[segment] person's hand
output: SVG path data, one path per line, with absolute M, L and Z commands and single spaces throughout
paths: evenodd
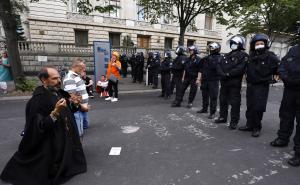
M 197 78 L 196 83 L 198 86 L 201 82 L 201 79 L 199 78 Z
M 278 82 L 280 80 L 280 76 L 278 75 L 274 75 L 274 80 L 276 80 Z
M 81 103 L 82 99 L 82 97 L 78 95 L 71 94 L 70 101 L 72 103 L 76 105 L 79 105 Z
M 117 64 L 115 62 L 111 65 L 113 66 L 116 66 Z
M 81 104 L 81 110 L 84 112 L 88 112 L 91 108 L 91 106 L 87 104 Z
M 63 98 L 61 99 L 56 103 L 54 111 L 55 112 L 59 114 L 63 108 L 67 107 L 66 100 Z

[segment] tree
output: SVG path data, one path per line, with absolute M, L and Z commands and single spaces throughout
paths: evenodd
M 4 29 L 6 40 L 6 44 L 8 52 L 9 59 L 11 66 L 13 78 L 16 86 L 17 87 L 25 83 L 25 78 L 20 58 L 18 47 L 18 43 L 17 38 L 22 39 L 22 29 L 16 20 L 21 12 L 29 10 L 28 9 L 23 1 L 24 0 L 0 0 L 0 20 L 2 23 Z M 101 13 L 112 11 L 120 7 L 114 5 L 102 6 L 95 6 L 95 7 L 91 4 L 90 0 L 78 0 L 77 4 L 80 14 L 89 14 L 94 11 L 97 11 Z M 40 0 L 31 0 L 31 3 L 37 2 Z M 66 4 L 69 2 L 66 0 L 60 0 Z
M 229 14 L 231 16 L 227 23 L 229 25 L 228 28 L 239 28 L 240 32 L 245 35 L 256 33 L 265 33 L 271 38 L 271 42 L 275 40 L 279 36 L 285 35 L 289 37 L 289 38 L 293 38 L 293 34 L 295 33 L 296 29 L 295 25 L 297 20 L 300 20 L 300 0 L 259 0 L 255 1 L 249 0 L 241 0 L 239 3 L 238 11 L 233 9 Z
M 155 23 L 163 16 L 167 17 L 167 18 L 179 23 L 180 30 L 179 41 L 178 45 L 184 45 L 184 38 L 187 28 L 190 26 L 192 30 L 198 30 L 195 26 L 195 17 L 200 14 L 209 14 L 218 16 L 222 17 L 224 11 L 233 5 L 234 0 L 139 0 L 139 5 L 144 7 L 143 11 L 144 11 L 146 19 L 150 20 L 151 23 Z

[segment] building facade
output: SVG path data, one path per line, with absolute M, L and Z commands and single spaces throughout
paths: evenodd
M 179 35 L 179 28 L 177 23 L 173 23 L 162 16 L 158 24 L 151 24 L 145 20 L 142 8 L 138 5 L 136 0 L 106 0 L 104 3 L 103 0 L 92 0 L 93 5 L 105 5 L 105 3 L 117 5 L 122 7 L 116 11 L 103 14 L 94 12 L 89 15 L 82 15 L 78 14 L 77 9 L 76 0 L 71 0 L 66 4 L 59 0 L 41 0 L 36 3 L 30 3 L 30 0 L 26 1 L 30 11 L 22 16 L 22 23 L 26 33 L 27 41 L 48 42 L 60 42 L 74 44 L 79 46 L 91 44 L 95 41 L 110 41 L 114 47 L 123 46 L 129 40 L 135 46 L 139 48 L 148 48 L 175 49 L 178 43 Z M 199 15 L 196 19 L 197 32 L 187 31 L 185 38 L 185 46 L 194 44 L 200 47 L 201 50 L 206 50 L 207 43 L 215 41 L 221 42 L 222 36 L 221 37 L 222 26 L 216 23 L 216 19 L 208 15 Z

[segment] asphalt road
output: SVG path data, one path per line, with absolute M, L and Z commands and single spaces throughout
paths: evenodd
M 300 185 L 300 168 L 291 167 L 285 162 L 292 154 L 293 142 L 288 147 L 279 149 L 270 147 L 269 142 L 275 138 L 279 123 L 278 114 L 282 93 L 282 87 L 273 87 L 270 92 L 268 107 L 264 117 L 262 135 L 258 138 L 251 137 L 249 133 L 237 131 L 230 131 L 225 124 L 217 125 L 208 120 L 206 115 L 200 115 L 196 113 L 201 104 L 201 95 L 198 91 L 197 97 L 194 103 L 194 108 L 188 109 L 184 107 L 178 108 L 170 108 L 171 100 L 164 100 L 157 97 L 160 93 L 129 94 L 121 96 L 118 103 L 106 102 L 102 99 L 92 99 L 92 109 L 89 113 L 91 126 L 85 133 L 83 145 L 88 165 L 88 172 L 72 178 L 66 185 L 240 185 L 244 184 L 275 185 Z M 0 171 L 15 151 L 21 138 L 19 134 L 24 125 L 24 112 L 26 101 L 0 101 Z M 120 155 L 110 157 L 109 153 L 112 147 L 121 147 Z M 240 125 L 245 124 L 245 95 L 243 95 L 243 102 Z M 182 104 L 185 106 L 187 102 Z

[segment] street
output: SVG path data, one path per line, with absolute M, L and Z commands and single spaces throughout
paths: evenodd
M 264 116 L 262 133 L 259 138 L 252 138 L 250 132 L 232 131 L 227 128 L 226 124 L 215 124 L 206 118 L 208 114 L 200 115 L 195 112 L 200 109 L 201 101 L 201 94 L 199 90 L 192 109 L 188 109 L 184 106 L 188 103 L 184 101 L 181 108 L 170 108 L 171 100 L 165 100 L 157 97 L 159 92 L 128 94 L 121 94 L 118 103 L 106 102 L 102 99 L 98 98 L 91 100 L 92 109 L 89 113 L 91 127 L 85 133 L 83 144 L 88 166 L 88 173 L 77 175 L 69 181 L 65 185 L 240 185 L 244 184 L 273 185 L 300 185 L 299 168 L 290 167 L 286 162 L 292 155 L 293 142 L 286 148 L 273 148 L 268 144 L 275 138 L 279 123 L 278 113 L 282 94 L 282 87 L 271 87 L 267 110 Z M 25 106 L 27 101 L 20 100 L 16 101 L 0 101 L 0 127 L 1 131 L 0 138 L 0 167 L 1 171 L 16 150 L 21 139 L 19 135 L 23 128 L 25 121 Z M 243 89 L 240 126 L 245 124 L 245 89 Z M 112 156 L 108 154 L 112 147 L 121 147 L 120 155 Z

